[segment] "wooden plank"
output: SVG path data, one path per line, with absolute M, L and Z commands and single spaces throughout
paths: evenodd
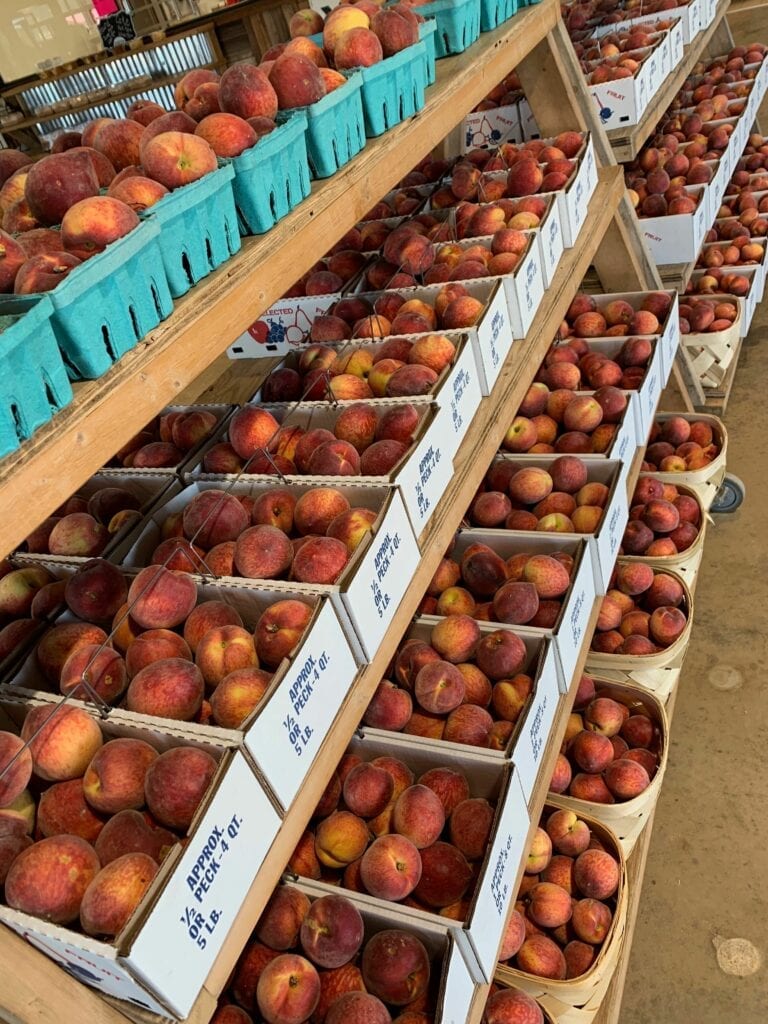
M 554 30 L 542 39 L 516 67 L 527 99 L 536 116 L 536 121 L 542 137 L 551 137 L 569 129 L 591 130 L 598 160 L 604 165 L 613 162 L 611 151 L 594 105 L 587 91 L 585 80 L 563 22 L 559 20 Z
M 486 34 L 464 54 L 438 62 L 438 81 L 430 90 L 426 110 L 377 139 L 369 141 L 362 153 L 338 174 L 314 185 L 311 196 L 265 236 L 244 239 L 242 251 L 178 302 L 171 317 L 97 381 L 78 385 L 75 401 L 11 455 L 0 461 L 0 555 L 10 551 L 22 541 L 30 525 L 15 513 L 23 504 L 40 522 L 107 461 L 126 440 L 190 384 L 218 356 L 325 251 L 447 134 L 557 21 L 557 0 L 545 0 L 534 8 L 527 8 L 495 31 Z
M 15 1024 L 31 1022 L 35 1024 L 63 1024 L 64 1020 L 76 1024 L 83 1021 L 99 1022 L 99 1024 L 125 1024 L 125 1017 L 115 1009 L 106 1005 L 95 991 L 87 988 L 5 926 L 0 924 L 0 1021 Z
M 592 230 L 583 233 L 576 247 L 565 252 L 558 271 L 527 337 L 514 343 L 491 395 L 483 400 L 455 461 L 456 471 L 426 530 L 421 559 L 411 585 L 373 662 L 364 670 L 336 719 L 314 765 L 248 895 L 190 1017 L 194 1024 L 205 1024 L 254 925 L 279 878 L 331 774 L 348 743 L 437 566 L 508 427 L 509 420 L 528 387 L 532 376 L 542 359 L 584 273 L 591 263 L 596 245 L 612 217 L 623 192 L 622 178 L 618 167 L 603 169 L 588 212 Z M 57 1024 L 79 1024 L 83 1018 L 102 1024 L 117 1024 L 113 1018 L 93 1011 L 93 992 L 77 987 L 71 999 L 57 1007 Z M 27 961 L 34 962 L 43 979 L 51 962 L 23 942 L 20 948 L 2 949 L 0 960 L 10 977 L 25 973 Z M 51 977 L 39 983 L 39 991 L 53 991 Z M 147 1018 L 126 1007 L 126 1015 L 144 1022 Z M 88 995 L 84 1002 L 78 998 L 80 990 Z
M 692 43 L 684 48 L 683 58 L 666 80 L 663 86 L 649 104 L 638 124 L 628 128 L 622 127 L 609 130 L 607 136 L 616 158 L 619 162 L 626 162 L 635 158 L 645 142 L 653 132 L 657 124 L 693 67 L 713 38 L 717 40 L 721 38 L 718 34 L 720 24 L 729 9 L 730 0 L 719 0 L 715 18 L 705 31 L 697 35 Z

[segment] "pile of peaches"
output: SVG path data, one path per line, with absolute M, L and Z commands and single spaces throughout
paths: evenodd
M 673 645 L 685 631 L 688 618 L 684 588 L 677 577 L 657 570 L 645 563 L 618 561 L 609 589 L 602 601 L 596 628 L 591 641 L 591 651 L 602 654 L 644 656 L 655 654 Z
M 182 841 L 218 767 L 215 758 L 196 746 L 176 745 L 162 753 L 142 738 L 111 738 L 85 710 L 71 706 L 42 705 L 29 710 L 19 734 L 0 731 L 0 768 L 11 766 L 0 779 L 0 880 L 7 906 L 57 925 L 78 927 L 89 936 L 109 939 L 119 934 L 145 895 L 167 853 Z
M 721 449 L 710 424 L 702 420 L 688 420 L 681 416 L 674 416 L 667 419 L 654 421 L 650 431 L 642 468 L 642 472 L 685 472 L 703 469 L 719 455 Z
M 195 582 L 188 574 L 153 564 L 131 578 L 103 559 L 92 559 L 67 580 L 58 580 L 44 567 L 32 566 L 13 570 L 0 580 L 0 590 L 7 606 L 8 595 L 15 597 L 17 614 L 32 615 L 45 604 L 51 617 L 58 609 L 71 614 L 52 623 L 34 646 L 33 663 L 40 680 L 33 687 L 88 700 L 94 696 L 108 704 L 119 704 L 133 712 L 177 721 L 212 722 L 226 728 L 238 728 L 256 709 L 269 688 L 274 672 L 300 641 L 312 615 L 312 607 L 299 599 L 278 600 L 247 624 L 234 606 L 219 599 L 200 600 Z
M 566 795 L 593 803 L 609 804 L 625 802 L 638 796 L 648 788 L 659 767 L 663 738 L 658 725 L 643 706 L 632 706 L 614 698 L 610 689 L 597 688 L 593 679 L 585 674 L 580 681 L 563 744 L 563 750 L 558 754 L 550 783 L 550 792 Z
M 632 497 L 629 518 L 622 541 L 622 554 L 656 558 L 673 556 L 690 548 L 698 536 L 701 523 L 701 507 L 697 499 L 690 494 L 681 493 L 676 486 L 646 475 L 640 478 Z
M 530 975 L 556 980 L 577 978 L 589 971 L 610 935 L 622 883 L 621 865 L 615 851 L 607 848 L 585 821 L 569 810 L 548 806 L 534 835 L 525 864 L 525 874 L 519 888 L 500 956 L 501 963 Z

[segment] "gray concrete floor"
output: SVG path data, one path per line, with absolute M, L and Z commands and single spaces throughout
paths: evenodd
M 696 594 L 694 628 L 680 683 L 672 729 L 671 755 L 658 806 L 620 1020 L 624 1024 L 764 1024 L 768 1021 L 768 820 L 766 796 L 766 748 L 768 744 L 768 450 L 765 425 L 765 383 L 768 379 L 768 300 L 757 313 L 747 344 L 743 348 L 732 395 L 724 418 L 729 432 L 728 467 L 746 483 L 746 500 L 737 514 L 717 517 L 708 532 Z M 759 969 L 748 977 L 731 976 L 719 968 L 715 945 L 717 937 L 747 939 L 762 957 Z

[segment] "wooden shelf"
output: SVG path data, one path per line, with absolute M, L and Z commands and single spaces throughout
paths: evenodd
M 702 32 L 696 36 L 691 44 L 685 47 L 682 60 L 666 79 L 662 87 L 649 104 L 637 125 L 612 129 L 606 133 L 616 158 L 620 162 L 626 162 L 634 159 L 646 141 L 653 132 L 658 122 L 679 90 L 683 82 L 717 33 L 729 7 L 731 0 L 719 0 L 715 16 L 711 24 Z
M 240 911 L 189 1020 L 202 1024 L 210 1017 L 232 969 L 304 829 L 331 774 L 337 764 L 417 607 L 421 597 L 506 431 L 509 419 L 524 395 L 601 240 L 615 216 L 623 195 L 623 180 L 619 167 L 600 170 L 599 182 L 589 208 L 590 231 L 583 231 L 576 247 L 566 251 L 527 337 L 514 343 L 490 397 L 485 398 L 454 461 L 455 473 L 421 538 L 422 556 L 411 585 L 374 660 L 362 673 L 329 734 Z M 13 993 L 13 979 L 22 968 L 16 957 L 7 955 L 0 959 L 0 990 Z M 59 1024 L 75 1024 L 87 1009 L 80 998 L 67 1004 L 65 1017 L 59 1017 Z M 555 733 L 562 733 L 567 715 L 563 701 Z M 536 790 L 543 804 L 546 784 L 541 781 Z M 93 1000 L 94 994 L 83 988 L 83 1000 Z M 135 1009 L 121 1006 L 125 1013 L 136 1019 Z M 21 1008 L 11 1003 L 8 1008 L 21 1017 Z M 231 397 L 215 389 L 221 400 Z M 550 764 L 557 748 L 551 744 Z
M 177 303 L 172 316 L 97 381 L 76 385 L 74 402 L 0 464 L 0 556 L 14 549 L 28 532 L 30 517 L 40 522 L 106 462 L 112 454 L 198 376 L 314 263 L 318 252 L 324 252 L 351 227 L 464 117 L 555 25 L 560 14 L 556 0 L 545 0 L 535 7 L 525 9 L 494 32 L 486 33 L 466 53 L 437 62 L 437 83 L 428 90 L 428 103 L 420 114 L 374 140 L 341 172 L 313 186 L 312 195 L 266 235 L 244 239 L 242 251 Z M 28 517 L 17 516 L 19 506 L 29 509 Z
M 122 91 L 114 95 L 108 95 L 81 103 L 76 106 L 70 107 L 46 115 L 31 115 L 18 122 L 4 126 L 0 126 L 0 133 L 11 135 L 17 131 L 43 124 L 71 115 L 87 111 L 96 107 L 130 98 L 166 86 L 173 86 L 187 74 L 189 70 L 185 70 L 173 74 L 154 79 L 149 82 L 144 81 L 140 84 Z M 216 69 L 224 66 L 224 60 L 217 60 L 201 66 L 205 68 Z

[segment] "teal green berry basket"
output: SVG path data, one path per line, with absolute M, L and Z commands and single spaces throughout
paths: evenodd
M 232 185 L 236 169 L 230 164 L 211 172 L 198 180 L 175 190 L 148 209 L 144 215 L 147 221 L 158 226 L 162 259 L 171 295 L 176 299 L 187 293 L 197 283 L 226 261 L 239 250 L 241 243 Z
M 479 38 L 480 30 L 480 0 L 435 0 L 418 8 L 418 13 L 427 19 L 434 18 L 436 22 L 435 50 L 437 59 L 463 52 Z
M 0 297 L 0 457 L 13 452 L 38 429 L 49 421 L 73 399 L 72 389 L 51 323 L 53 304 L 47 295 Z
M 497 27 L 515 15 L 520 5 L 517 0 L 480 0 L 481 8 L 480 32 L 487 32 Z
M 427 56 L 425 44 L 421 40 L 375 65 L 359 69 L 362 80 L 362 101 L 365 123 L 365 132 L 368 137 L 377 137 L 424 108 L 427 83 Z
M 436 39 L 437 23 L 433 18 L 429 18 L 419 24 L 419 32 L 420 40 L 425 44 L 425 50 L 427 77 L 427 86 L 434 85 L 436 78 Z
M 110 244 L 105 251 L 94 256 L 71 272 L 49 295 L 54 308 L 51 322 L 68 375 L 73 380 L 95 379 L 101 376 L 123 355 L 131 349 L 172 312 L 173 304 L 158 243 L 160 230 L 156 223 L 145 221 L 127 235 Z
M 335 89 L 317 102 L 309 106 L 292 110 L 278 111 L 277 118 L 278 124 L 282 124 L 301 113 L 306 114 L 306 141 L 309 166 L 313 178 L 325 178 L 334 174 L 364 148 L 366 139 L 362 99 L 362 76 L 355 72 L 345 84 Z
M 268 231 L 309 195 L 311 189 L 306 137 L 307 117 L 301 111 L 262 138 L 252 147 L 231 160 L 223 161 L 235 168 L 232 186 L 240 233 L 244 235 L 258 235 Z

